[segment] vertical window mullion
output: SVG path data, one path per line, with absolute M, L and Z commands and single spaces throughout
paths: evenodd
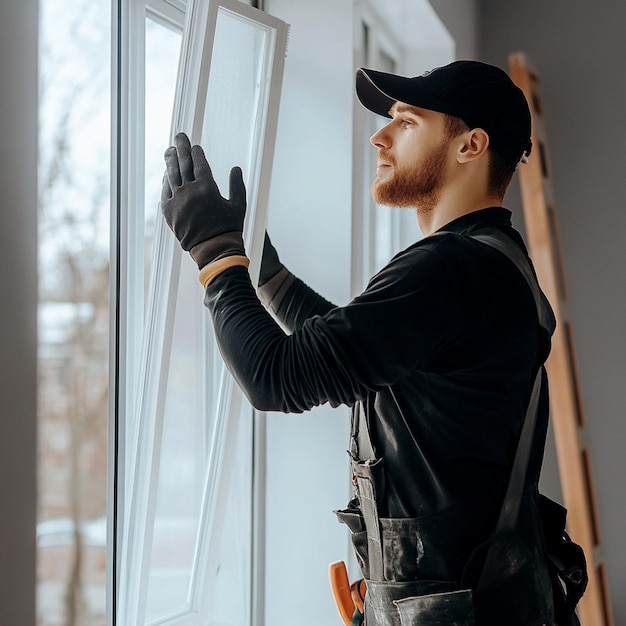
M 143 3 L 119 1 L 112 3 L 112 52 L 113 56 L 112 123 L 112 218 L 111 257 L 113 261 L 111 305 L 112 317 L 111 350 L 112 360 L 111 384 L 110 447 L 113 460 L 110 464 L 108 531 L 107 620 L 113 626 L 119 615 L 119 575 L 121 567 L 123 542 L 128 530 L 127 500 L 128 476 L 133 473 L 131 458 L 127 451 L 133 449 L 134 429 L 129 417 L 136 413 L 134 390 L 139 383 L 138 374 L 141 333 L 136 332 L 143 320 L 143 300 L 135 294 L 143 292 L 143 284 L 137 284 L 139 263 L 143 268 L 143 242 L 137 226 L 137 216 L 132 207 L 143 206 L 143 188 L 136 182 L 143 179 L 143 160 L 141 140 L 143 112 L 143 36 L 142 25 Z
M 115 308 L 120 311 L 117 333 L 118 339 L 116 402 L 120 408 L 117 417 L 117 478 L 115 488 L 118 502 L 115 523 L 117 539 L 113 544 L 117 551 L 118 573 L 109 614 L 129 623 L 142 623 L 142 600 L 145 596 L 147 546 L 151 540 L 151 526 L 145 523 L 154 507 L 160 437 L 162 426 L 165 367 L 170 347 L 174 295 L 162 302 L 164 293 L 175 294 L 180 254 L 162 226 L 162 219 L 156 222 L 155 261 L 152 290 L 144 310 L 144 211 L 145 153 L 145 5 L 143 0 L 118 2 L 116 20 L 119 29 L 118 112 L 118 178 L 116 190 L 119 204 L 117 281 L 119 285 L 119 296 Z M 124 564 L 126 586 L 119 602 L 120 563 Z

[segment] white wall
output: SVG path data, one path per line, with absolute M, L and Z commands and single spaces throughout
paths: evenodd
M 288 0 L 267 0 L 265 10 L 292 25 L 286 64 L 270 202 L 269 233 L 283 261 L 292 271 L 333 302 L 344 303 L 349 299 L 350 255 L 352 112 L 352 3 L 321 0 L 313 3 Z M 349 497 L 349 475 L 346 450 L 349 430 L 349 412 L 345 407 L 335 410 L 324 406 L 303 415 L 268 415 L 267 447 L 266 608 L 265 622 L 268 626 L 315 625 L 340 623 L 328 583 L 328 565 L 334 560 L 347 560 L 349 541 L 346 529 L 337 522 L 332 510 L 344 507 Z
M 625 164 L 626 144 L 626 82 L 623 78 L 623 60 L 626 56 L 626 40 L 622 34 L 626 21 L 626 5 L 616 0 L 592 4 L 583 0 L 528 0 L 522 3 L 481 0 L 479 24 L 481 32 L 480 53 L 483 60 L 506 65 L 508 53 L 516 51 L 525 51 L 537 69 L 541 83 L 552 165 L 554 187 L 569 288 L 569 303 L 587 423 L 587 434 L 593 467 L 604 551 L 606 555 L 616 625 L 626 624 L 626 597 L 623 592 L 626 575 L 626 544 L 623 533 L 626 520 L 624 445 L 626 434 L 624 379 L 626 356 L 626 211 Z M 512 209 L 519 211 L 519 194 L 511 193 L 508 199 Z
M 430 0 L 430 3 L 450 33 L 455 43 L 457 59 L 477 59 L 479 37 L 477 29 L 478 9 L 477 0 Z
M 1 224 L 0 231 L 0 273 L 2 277 L 3 292 L 0 302 L 0 324 L 3 330 L 0 352 L 0 404 L 2 411 L 0 422 L 0 492 L 2 499 L 0 518 L 0 625 L 35 626 L 35 616 L 36 430 L 36 361 L 37 269 L 36 265 L 37 155 L 37 30 L 38 4 L 36 0 L 0 3 L 0 81 L 3 91 L 0 101 L 0 135 L 2 142 L 0 153 Z
M 457 44 L 451 32 L 450 27 L 441 20 L 437 12 L 428 0 L 388 0 L 383 3 L 373 3 L 375 9 L 385 21 L 391 31 L 402 47 L 404 58 L 396 73 L 407 76 L 420 75 L 426 71 L 447 63 L 454 60 Z M 469 15 L 468 8 L 463 8 L 462 15 Z M 473 5 L 473 0 L 469 0 L 465 5 L 469 7 Z M 463 33 L 471 35 L 471 29 Z

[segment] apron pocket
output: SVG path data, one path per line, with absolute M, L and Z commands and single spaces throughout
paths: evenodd
M 448 626 L 475 626 L 472 590 L 459 590 L 450 592 L 438 593 L 403 599 L 394 602 L 398 610 L 401 626 L 440 626 L 444 624 Z
M 418 532 L 418 526 L 415 518 L 381 518 L 380 523 L 384 570 L 384 579 L 388 581 L 412 581 L 418 578 L 418 566 L 424 555 L 424 547 Z
M 445 581 L 422 580 L 424 581 L 399 582 L 377 581 L 367 581 L 367 592 L 365 604 L 365 622 L 367 626 L 405 626 L 411 622 L 401 622 L 401 610 L 398 605 L 408 601 L 418 600 L 421 596 L 444 595 L 455 590 L 456 584 Z M 406 621 L 411 610 L 410 603 L 405 605 L 403 609 Z
M 363 517 L 358 509 L 348 508 L 348 509 L 335 511 L 338 520 L 349 528 L 351 535 L 351 539 L 355 553 L 363 578 L 369 578 L 368 551 L 368 540 Z

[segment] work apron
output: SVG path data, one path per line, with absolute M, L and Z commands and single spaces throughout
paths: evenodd
M 469 510 L 466 505 L 454 505 L 434 514 L 415 518 L 389 518 L 380 516 L 380 502 L 385 492 L 384 459 L 376 458 L 362 404 L 358 402 L 353 413 L 350 452 L 355 496 L 346 509 L 336 512 L 338 519 L 349 528 L 356 557 L 367 585 L 365 604 L 365 626 L 471 626 L 475 624 L 475 611 L 506 614 L 510 611 L 511 597 L 501 593 L 489 594 L 488 607 L 481 607 L 467 583 L 480 575 L 481 560 L 477 560 L 476 571 L 471 571 L 476 547 L 486 543 L 485 529 L 492 526 L 494 502 L 474 503 Z M 511 572 L 514 587 L 528 590 L 521 612 L 528 615 L 528 624 L 543 624 L 532 617 L 551 613 L 550 608 L 542 604 L 551 597 L 551 583 L 542 572 L 535 570 L 536 555 L 531 554 L 513 537 L 511 546 L 505 546 L 507 560 L 511 558 L 511 549 L 515 550 L 518 572 Z M 533 593 L 538 584 L 546 590 L 545 594 Z M 481 615 L 478 623 L 493 623 Z M 496 607 L 499 596 L 505 604 Z

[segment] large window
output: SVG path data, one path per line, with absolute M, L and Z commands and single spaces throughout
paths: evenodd
M 286 39 L 286 24 L 236 1 L 189 2 L 183 23 L 167 16 L 163 5 L 152 4 L 146 15 L 132 8 L 123 16 L 119 92 L 121 133 L 116 186 L 120 199 L 117 225 L 117 343 L 113 423 L 118 424 L 118 460 L 114 499 L 116 525 L 112 544 L 118 547 L 111 608 L 120 624 L 250 624 L 252 608 L 254 414 L 222 364 L 212 333 L 210 318 L 201 305 L 202 295 L 194 263 L 181 251 L 160 216 L 158 204 L 163 168 L 162 153 L 176 131 L 183 130 L 204 147 L 218 185 L 227 193 L 229 167 L 241 165 L 249 194 L 245 236 L 253 276 L 258 270 L 265 223 L 265 211 Z M 133 118 L 144 106 L 146 131 L 138 134 Z M 162 145 L 154 147 L 154 137 L 159 137 Z
M 150 624 L 288 624 L 305 606 L 303 623 L 329 623 L 337 616 L 326 582 L 326 564 L 348 554 L 348 537 L 329 512 L 347 501 L 349 484 L 343 452 L 348 429 L 347 411 L 320 407 L 307 416 L 266 416 L 253 412 L 225 371 L 216 349 L 194 263 L 179 248 L 162 220 L 158 206 L 164 165 L 163 154 L 176 130 L 184 130 L 205 147 L 219 186 L 226 192 L 229 167 L 241 164 L 248 189 L 248 217 L 245 236 L 254 280 L 260 256 L 285 40 L 285 24 L 239 0 L 115 0 L 108 2 L 41 0 L 40 227 L 40 489 L 38 610 L 40 626 L 142 626 Z M 373 150 L 366 142 L 376 127 L 359 107 L 352 127 L 353 42 L 359 47 L 357 64 L 402 71 L 402 49 L 373 12 L 359 11 L 367 2 L 264 0 L 266 10 L 294 23 L 272 194 L 272 236 L 286 264 L 332 300 L 343 303 L 349 296 L 347 273 L 354 244 L 355 292 L 397 247 L 399 222 L 409 217 L 412 237 L 415 218 L 371 205 L 369 198 Z M 302 498 L 302 464 L 317 468 Z M 354 202 L 355 237 L 349 237 L 351 192 Z M 388 3 L 414 8 L 429 3 L 404 0 Z
M 110 88 L 110 8 L 107 2 L 40 0 L 39 217 L 39 389 L 38 399 L 39 483 L 37 622 L 40 626 L 99 626 L 105 623 L 106 507 L 109 266 Z

